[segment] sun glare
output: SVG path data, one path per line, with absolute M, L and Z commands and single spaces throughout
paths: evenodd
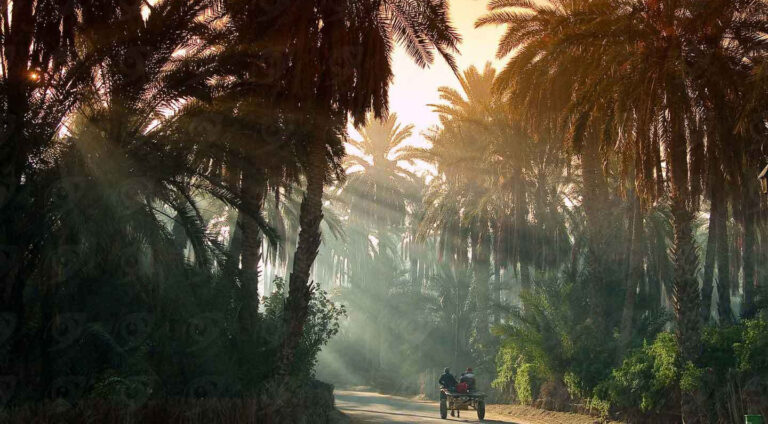
M 448 65 L 438 57 L 431 67 L 424 69 L 415 64 L 402 48 L 398 48 L 395 55 L 393 66 L 395 77 L 390 93 L 390 110 L 406 120 L 405 124 L 411 123 L 415 125 L 414 135 L 410 138 L 408 144 L 417 147 L 429 147 L 429 143 L 423 135 L 424 131 L 439 124 L 438 117 L 428 105 L 440 102 L 438 88 L 442 86 L 460 88 L 456 77 Z M 503 62 L 494 59 L 498 42 L 503 32 L 503 28 L 491 27 L 475 28 L 475 21 L 487 12 L 486 2 L 477 0 L 452 0 L 451 5 L 451 18 L 463 39 L 458 58 L 459 70 L 473 65 L 481 69 L 489 59 L 499 68 Z M 434 168 L 424 163 L 419 163 L 414 166 L 414 171 L 424 174 L 434 174 Z

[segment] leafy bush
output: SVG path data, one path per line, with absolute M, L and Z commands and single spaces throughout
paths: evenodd
M 492 387 L 498 390 L 506 400 L 513 401 L 517 399 L 515 388 L 515 382 L 516 376 L 520 363 L 520 355 L 514 345 L 507 345 L 500 348 L 496 358 L 496 363 L 497 367 L 495 380 L 492 383 Z
M 633 352 L 625 359 L 620 367 L 613 370 L 609 379 L 601 384 L 596 390 L 597 398 L 608 401 L 612 407 L 627 410 L 639 409 L 642 413 L 659 412 L 669 405 L 670 393 L 673 393 L 679 376 L 679 369 L 677 365 L 678 352 L 674 335 L 664 332 L 659 334 L 655 341 L 651 344 L 646 344 L 640 349 Z
M 752 373 L 761 374 L 768 373 L 768 321 L 760 320 L 746 320 L 742 324 L 743 331 L 741 341 L 734 344 L 734 349 L 736 357 L 738 361 L 738 370 L 744 373 Z
M 551 380 L 559 385 L 564 385 L 574 392 L 588 393 L 601 381 L 609 375 L 616 345 L 614 338 L 606 338 L 600 327 L 590 320 L 584 306 L 584 292 L 577 289 L 574 284 L 557 281 L 550 281 L 535 287 L 532 291 L 521 294 L 522 306 L 511 311 L 507 318 L 509 322 L 495 328 L 495 333 L 501 337 L 503 348 L 497 357 L 497 389 L 511 383 L 511 377 L 519 372 L 518 362 L 535 365 L 537 371 L 544 380 Z M 563 381 L 565 374 L 570 374 L 570 386 Z
M 293 371 L 294 375 L 302 380 L 313 377 L 318 355 L 323 346 L 333 337 L 338 334 L 340 327 L 340 320 L 346 316 L 346 308 L 342 305 L 336 305 L 330 298 L 327 292 L 321 290 L 317 290 L 312 293 L 312 297 L 309 306 L 308 318 L 304 328 L 304 336 L 294 358 Z M 278 342 L 282 339 L 281 335 L 285 321 L 283 304 L 287 295 L 284 279 L 277 277 L 274 282 L 275 291 L 269 296 L 264 298 L 263 302 L 265 307 L 263 327 L 272 330 L 271 342 Z
M 527 363 L 520 366 L 517 370 L 514 384 L 518 399 L 521 403 L 529 405 L 533 403 L 538 398 L 539 390 L 544 379 L 544 374 L 540 368 L 536 365 Z
M 763 383 L 768 375 L 768 361 L 765 354 L 768 348 L 768 323 L 763 320 L 744 320 L 736 325 L 724 327 L 706 327 L 702 334 L 703 351 L 698 362 L 680 363 L 674 335 L 668 332 L 660 333 L 652 343 L 630 353 L 619 368 L 613 370 L 609 379 L 600 384 L 595 391 L 596 398 L 610 404 L 611 409 L 625 416 L 641 417 L 645 420 L 661 422 L 660 416 L 676 410 L 680 391 L 697 392 L 710 422 L 728 422 L 738 418 L 748 411 L 762 408 L 768 387 Z

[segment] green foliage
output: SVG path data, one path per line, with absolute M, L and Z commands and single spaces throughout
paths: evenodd
M 586 396 L 583 390 L 583 385 L 579 378 L 574 373 L 569 371 L 564 374 L 563 382 L 571 397 L 576 399 L 585 398 Z
M 567 370 L 574 351 L 574 327 L 569 315 L 574 311 L 569 307 L 568 300 L 573 286 L 565 285 L 553 285 L 548 287 L 521 294 L 522 307 L 513 309 L 508 317 L 509 321 L 495 329 L 495 333 L 502 338 L 503 345 L 509 347 L 513 346 L 527 363 L 534 363 L 548 372 L 562 373 Z
M 501 346 L 496 358 L 496 379 L 492 382 L 492 386 L 503 393 L 508 393 L 514 386 L 516 374 L 519 368 L 520 355 L 515 348 L 514 345 Z
M 652 344 L 646 344 L 640 349 L 634 351 L 624 360 L 621 367 L 613 370 L 609 379 L 601 384 L 596 390 L 597 397 L 610 403 L 612 407 L 619 409 L 630 409 L 637 408 L 644 413 L 653 412 L 659 412 L 670 402 L 670 393 L 674 392 L 679 376 L 679 369 L 677 365 L 678 352 L 676 342 L 673 334 L 666 332 L 661 332 Z
M 744 373 L 768 374 L 768 333 L 768 321 L 760 319 L 754 320 L 746 320 L 741 324 L 742 332 L 742 338 L 739 342 L 734 344 L 734 352 L 738 361 L 738 370 Z
M 511 311 L 507 318 L 507 322 L 495 329 L 495 333 L 500 336 L 504 347 L 517 354 L 524 363 L 535 364 L 548 378 L 560 380 L 567 374 L 571 374 L 571 390 L 583 393 L 588 393 L 609 374 L 616 341 L 601 333 L 600 326 L 588 318 L 587 312 L 583 306 L 585 300 L 583 290 L 577 290 L 576 285 L 557 281 L 547 281 L 535 286 L 533 290 L 521 294 L 522 306 Z M 505 359 L 506 352 L 502 351 L 503 355 L 497 358 L 497 370 L 513 367 L 511 363 Z
M 538 365 L 525 363 L 518 367 L 515 376 L 515 382 L 514 384 L 518 399 L 522 403 L 528 405 L 532 404 L 537 399 L 540 387 L 544 379 L 544 374 Z
M 587 400 L 587 409 L 591 412 L 595 412 L 601 417 L 609 417 L 611 409 L 611 405 L 609 401 L 604 400 L 595 396 Z
M 303 380 L 313 377 L 319 352 L 331 339 L 339 333 L 341 322 L 347 315 L 345 306 L 335 304 L 330 298 L 327 292 L 320 290 L 315 290 L 312 294 L 308 309 L 309 315 L 304 330 L 304 336 L 294 358 L 293 372 Z M 284 331 L 283 327 L 286 320 L 284 306 L 286 295 L 286 288 L 284 280 L 278 276 L 273 283 L 275 289 L 272 294 L 264 298 L 264 319 L 260 325 L 279 334 Z M 269 338 L 278 342 L 283 338 Z
M 669 386 L 675 382 L 677 370 L 677 359 L 679 354 L 678 349 L 674 335 L 668 332 L 664 332 L 659 334 L 654 342 L 650 347 L 649 354 L 653 367 L 653 389 L 659 389 Z
M 680 389 L 684 392 L 694 393 L 702 387 L 702 377 L 704 374 L 704 370 L 697 367 L 690 361 L 685 364 L 680 376 Z
M 733 387 L 745 383 L 749 384 L 768 375 L 768 368 L 765 358 L 765 350 L 768 345 L 768 327 L 765 321 L 758 319 L 744 321 L 736 325 L 721 327 L 707 327 L 702 334 L 703 350 L 700 360 L 696 363 L 690 362 L 680 363 L 675 336 L 668 332 L 661 332 L 653 342 L 631 352 L 619 368 L 613 370 L 609 379 L 600 384 L 595 391 L 595 398 L 609 403 L 612 409 L 628 415 L 665 414 L 673 410 L 681 392 L 700 392 L 708 399 L 708 408 L 713 419 L 738 415 L 742 407 L 732 394 Z

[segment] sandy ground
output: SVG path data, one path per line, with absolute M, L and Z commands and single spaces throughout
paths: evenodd
M 447 420 L 441 420 L 439 416 L 439 407 L 438 403 L 362 391 L 354 391 L 336 390 L 335 395 L 337 408 L 351 418 L 352 423 L 437 423 L 460 422 L 478 422 L 476 411 L 463 411 L 461 419 L 449 416 Z M 538 410 L 534 408 L 511 405 L 488 405 L 485 423 L 544 424 L 592 424 L 601 422 L 595 418 L 581 415 Z
M 439 404 L 435 402 L 428 402 L 394 396 L 385 395 L 369 392 L 335 390 L 336 407 L 351 418 L 352 423 L 435 423 L 458 422 L 478 422 L 476 411 L 463 411 L 462 418 L 456 418 L 448 416 L 448 420 L 441 420 L 439 414 Z M 517 421 L 487 413 L 484 423 L 505 423 L 530 424 L 523 421 Z

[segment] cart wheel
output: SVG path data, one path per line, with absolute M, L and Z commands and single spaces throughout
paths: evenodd
M 445 399 L 441 399 L 440 402 L 440 413 L 441 419 L 446 419 L 448 413 L 446 400 Z
M 485 416 L 485 405 L 484 401 L 479 401 L 476 408 L 478 417 L 479 420 L 483 420 Z

